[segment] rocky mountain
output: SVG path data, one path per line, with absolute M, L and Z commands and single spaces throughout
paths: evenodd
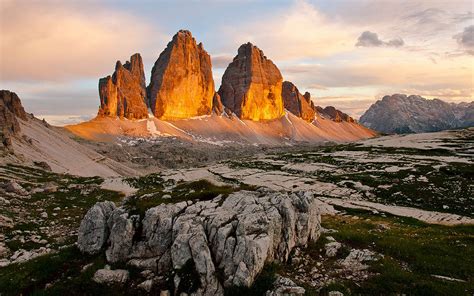
M 12 146 L 12 136 L 19 134 L 21 130 L 19 122 L 17 118 L 26 121 L 28 120 L 28 116 L 23 107 L 19 98 L 16 93 L 6 90 L 0 90 L 0 128 L 1 126 L 0 135 L 0 150 L 6 149 L 10 150 Z
M 155 116 L 164 120 L 169 120 L 184 119 L 197 116 L 208 115 L 211 113 L 214 94 L 215 92 L 210 55 L 204 49 L 202 43 L 197 44 L 191 33 L 186 30 L 182 30 L 173 36 L 172 41 L 168 43 L 167 47 L 160 55 L 153 67 L 151 75 L 151 79 L 148 89 L 150 106 Z
M 117 60 L 115 71 L 112 76 L 108 76 L 100 79 L 99 84 L 100 105 L 99 115 L 104 116 L 117 117 L 123 117 L 129 119 L 140 119 L 148 117 L 148 110 L 146 102 L 146 95 L 145 78 L 142 57 L 138 53 L 131 56 L 130 60 L 123 65 Z
M 222 100 L 222 103 L 241 119 L 247 119 L 255 121 L 276 119 L 282 117 L 284 113 L 282 94 L 282 85 L 283 79 L 281 73 L 272 61 L 268 59 L 259 48 L 250 43 L 247 43 L 240 46 L 237 54 L 227 68 L 222 78 L 222 82 L 218 92 Z
M 347 114 L 339 110 L 332 106 L 328 106 L 324 108 L 317 106 L 317 109 L 320 114 L 336 122 L 344 122 L 342 121 L 349 122 L 355 122 L 355 120 Z
M 431 132 L 464 127 L 474 126 L 474 102 L 456 104 L 452 103 L 448 103 L 438 99 L 429 100 L 417 95 L 394 94 L 390 96 L 385 96 L 380 100 L 373 104 L 360 118 L 360 122 L 368 127 L 383 133 L 412 133 Z
M 314 104 L 311 100 L 310 93 L 306 92 L 303 96 L 299 91 L 297 87 L 292 83 L 288 81 L 284 81 L 282 87 L 282 96 L 284 104 L 285 109 L 291 112 L 295 115 L 309 122 L 313 121 L 316 115 L 316 112 Z

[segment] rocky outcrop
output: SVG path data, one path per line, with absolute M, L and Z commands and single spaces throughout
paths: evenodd
M 305 295 L 305 289 L 301 287 L 296 284 L 290 279 L 285 277 L 279 276 L 277 276 L 277 278 L 273 284 L 273 288 L 265 293 L 266 296 L 285 296 L 289 295 L 294 296 L 301 296 Z
M 215 92 L 210 55 L 204 50 L 202 43 L 197 44 L 189 31 L 184 30 L 180 30 L 168 44 L 166 49 L 161 53 L 158 59 L 153 66 L 150 83 L 148 87 L 150 106 L 155 116 L 164 120 L 170 120 L 183 119 L 198 116 L 211 114 L 213 98 Z
M 115 204 L 109 201 L 104 202 L 96 203 L 91 209 L 90 208 L 83 219 L 82 219 L 79 230 L 78 243 L 78 247 L 83 253 L 98 254 L 107 241 L 109 234 L 109 230 L 107 222 L 111 214 L 115 209 Z
M 321 115 L 332 120 L 336 122 L 344 122 L 342 121 L 349 122 L 355 122 L 355 120 L 347 114 L 339 110 L 332 106 L 328 106 L 324 108 L 324 109 L 318 106 L 317 105 L 316 109 Z
M 385 96 L 380 100 L 373 104 L 360 118 L 360 122 L 366 126 L 377 131 L 385 133 L 411 133 L 432 132 L 456 128 L 460 128 L 474 126 L 474 102 L 456 104 L 452 103 L 448 103 L 438 99 L 429 100 L 416 95 L 395 94 L 391 96 Z
M 260 49 L 250 43 L 240 45 L 237 55 L 229 65 L 224 73 L 219 91 L 223 104 L 233 112 L 241 119 L 247 119 L 256 121 L 280 118 L 284 114 L 283 101 L 281 94 L 282 90 L 282 76 L 280 72 L 273 62 L 266 57 Z
M 310 94 L 307 91 L 304 96 L 300 93 L 297 87 L 292 83 L 288 81 L 284 81 L 282 88 L 282 96 L 284 104 L 285 109 L 297 116 L 311 123 L 315 118 L 315 111 L 314 104 L 311 100 Z
M 16 93 L 6 90 L 0 90 L 0 128 L 1 126 L 0 135 L 0 150 L 5 149 L 10 150 L 12 143 L 11 137 L 19 133 L 21 129 L 18 119 L 27 121 L 28 117 L 23 107 L 19 98 Z
M 320 218 L 317 205 L 311 194 L 285 194 L 261 190 L 256 192 L 246 191 L 234 192 L 224 199 L 220 196 L 210 201 L 182 202 L 175 204 L 163 204 L 147 210 L 143 218 L 129 213 L 123 208 L 118 208 L 113 211 L 107 221 L 109 247 L 106 252 L 108 262 L 125 262 L 138 268 L 150 270 L 157 275 L 174 274 L 173 279 L 175 292 L 183 291 L 196 295 L 223 295 L 223 288 L 231 286 L 251 286 L 255 279 L 266 263 L 277 261 L 283 262 L 288 259 L 293 248 L 297 246 L 303 246 L 319 237 L 320 227 Z M 99 223 L 82 222 L 78 237 L 88 237 L 78 240 L 79 249 L 87 253 L 98 249 L 81 246 L 91 238 L 97 238 L 97 242 L 85 245 L 100 246 L 103 241 L 103 228 L 95 225 L 104 225 L 101 218 Z M 189 284 L 189 277 L 198 282 Z M 85 224 L 90 224 L 92 228 L 83 228 Z M 89 212 L 83 220 L 89 220 Z M 101 203 L 94 206 L 102 209 Z
M 218 115 L 220 115 L 224 113 L 224 105 L 223 105 L 219 94 L 217 93 L 215 93 L 213 99 L 213 111 Z
M 140 119 L 148 117 L 148 110 L 147 106 L 145 78 L 142 57 L 138 53 L 131 56 L 130 61 L 122 65 L 120 61 L 117 61 L 115 71 L 112 76 L 108 76 L 100 79 L 99 82 L 100 107 L 98 115 L 100 116 L 121 117 L 129 119 Z

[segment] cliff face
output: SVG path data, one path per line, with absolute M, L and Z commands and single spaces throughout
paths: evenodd
M 428 100 L 420 96 L 414 95 L 395 94 L 391 96 L 386 96 L 372 105 L 360 118 L 360 122 L 368 127 L 380 132 L 389 133 L 410 133 L 431 132 L 455 128 L 474 126 L 474 102 L 469 103 L 451 104 L 438 99 Z
M 280 72 L 273 62 L 265 57 L 262 51 L 250 43 L 242 45 L 238 50 L 238 53 L 226 70 L 223 76 L 221 85 L 219 92 L 223 104 L 233 112 L 241 119 L 247 119 L 256 121 L 265 120 L 269 120 L 279 118 L 284 114 L 282 94 L 282 76 Z
M 198 45 L 189 31 L 181 30 L 173 37 L 172 41 L 168 43 L 167 48 L 161 53 L 152 70 L 152 75 L 148 90 L 150 106 L 155 116 L 164 120 L 170 120 L 183 119 L 191 117 L 211 114 L 213 98 L 215 93 L 211 62 L 209 54 L 205 51 L 201 43 Z
M 0 90 L 0 148 L 11 149 L 11 137 L 19 133 L 20 131 L 20 125 L 18 121 L 18 117 L 19 119 L 27 121 L 28 119 L 27 114 L 24 109 L 19 98 L 16 93 L 6 90 Z
M 297 87 L 291 82 L 285 81 L 282 87 L 282 96 L 284 104 L 285 109 L 286 109 L 295 115 L 309 122 L 313 121 L 315 117 L 315 110 L 313 102 L 312 103 L 310 95 L 307 91 L 304 96 L 300 93 Z
M 104 116 L 117 117 L 124 117 L 130 119 L 139 119 L 148 117 L 148 110 L 146 102 L 146 97 L 145 78 L 142 59 L 139 54 L 135 54 L 123 65 L 117 60 L 115 71 L 112 76 L 105 77 L 99 80 L 99 93 L 101 106 L 99 110 L 99 115 Z

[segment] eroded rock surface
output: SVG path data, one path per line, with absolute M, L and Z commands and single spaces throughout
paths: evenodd
M 224 73 L 219 91 L 223 104 L 233 112 L 241 119 L 247 119 L 256 121 L 280 118 L 284 114 L 283 101 L 281 94 L 282 90 L 282 76 L 279 70 L 272 61 L 267 58 L 260 49 L 250 43 L 247 43 L 240 46 L 237 55 L 229 65 Z
M 78 242 L 78 248 L 83 252 L 91 254 L 95 254 L 99 252 L 107 241 L 109 233 L 109 229 L 107 225 L 107 221 L 115 208 L 115 204 L 109 201 L 97 203 L 89 209 L 81 222 L 79 229 Z
M 17 118 L 27 121 L 28 119 L 27 114 L 24 109 L 19 98 L 16 93 L 6 90 L 0 90 L 0 151 L 2 148 L 11 149 L 12 144 L 11 139 L 12 136 L 18 134 L 20 131 L 20 125 Z
M 196 295 L 223 295 L 223 287 L 236 286 L 251 286 L 266 263 L 277 261 L 287 261 L 294 246 L 305 246 L 309 241 L 317 239 L 320 233 L 320 217 L 317 205 L 311 194 L 293 194 L 262 191 L 241 191 L 230 194 L 227 198 L 218 197 L 210 201 L 182 202 L 175 204 L 163 204 L 146 211 L 142 219 L 135 215 L 131 215 L 122 208 L 118 208 L 113 211 L 107 221 L 109 246 L 106 251 L 108 262 L 125 262 L 138 268 L 150 270 L 157 275 L 166 275 L 174 272 L 174 287 L 178 290 L 183 279 L 183 270 L 190 272 L 198 279 L 197 289 L 191 292 Z M 96 225 L 104 223 L 89 223 L 89 212 L 81 225 L 79 236 L 96 237 L 106 233 Z M 95 252 L 95 248 L 80 248 L 85 253 Z M 95 209 L 103 209 L 103 204 L 96 204 Z M 96 231 L 82 226 L 89 225 Z M 92 235 L 94 231 L 99 235 Z
M 185 30 L 180 30 L 168 44 L 166 49 L 161 53 L 152 70 L 150 85 L 148 87 L 150 106 L 155 116 L 164 120 L 170 120 L 183 119 L 197 116 L 208 115 L 211 113 L 214 94 L 215 93 L 211 61 L 209 54 L 204 49 L 202 43 L 197 44 L 190 32 Z
M 305 120 L 310 122 L 314 120 L 315 116 L 315 111 L 314 104 L 311 100 L 311 95 L 307 92 L 303 96 L 299 91 L 297 87 L 292 83 L 288 81 L 284 81 L 282 89 L 282 96 L 284 104 L 285 109 L 286 109 L 297 116 Z
M 115 116 L 131 119 L 138 119 L 147 118 L 148 114 L 145 79 L 142 57 L 138 53 L 131 56 L 130 61 L 122 65 L 120 61 L 117 61 L 115 71 L 112 76 L 103 77 L 99 81 L 99 92 L 101 105 L 99 111 L 99 115 L 104 116 L 117 117 Z
M 280 276 L 279 275 L 273 284 L 273 289 L 266 292 L 265 296 L 285 296 L 289 295 L 294 296 L 300 296 L 305 295 L 305 289 L 301 287 L 296 284 L 290 279 L 285 277 Z

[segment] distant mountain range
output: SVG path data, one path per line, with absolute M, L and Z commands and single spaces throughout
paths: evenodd
M 469 127 L 474 126 L 474 102 L 466 103 L 448 103 L 438 99 L 426 99 L 417 95 L 394 94 L 390 96 L 385 96 L 372 105 L 360 118 L 360 123 L 379 132 L 386 133 L 413 133 L 432 132 L 450 129 Z

